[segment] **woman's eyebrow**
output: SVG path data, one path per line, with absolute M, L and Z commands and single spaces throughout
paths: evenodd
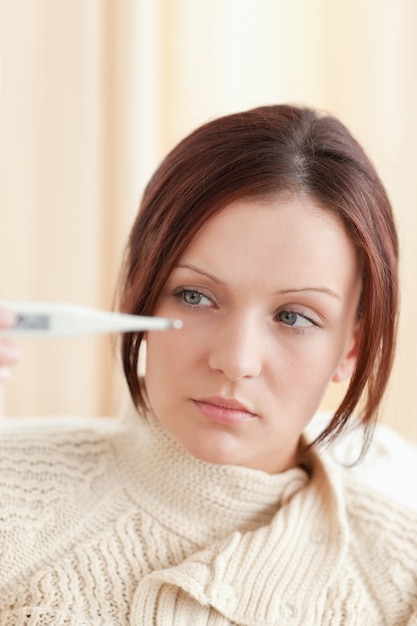
M 191 270 L 192 271 L 196 272 L 208 278 L 214 282 L 215 283 L 221 285 L 225 284 L 224 281 L 223 281 L 216 277 L 212 274 L 193 264 L 185 263 L 180 263 L 175 266 L 174 269 L 179 268 L 177 269 L 182 269 L 182 268 Z
M 287 289 L 276 292 L 279 295 L 288 295 L 293 293 L 296 294 L 304 292 L 314 292 L 323 293 L 339 300 L 341 299 L 341 296 L 331 288 L 318 286 L 319 287 L 309 287 L 294 289 Z
M 320 286 L 316 287 L 295 288 L 280 290 L 275 293 L 278 295 L 286 295 L 299 293 L 306 292 L 314 292 L 323 293 L 339 300 L 341 299 L 341 296 L 336 292 L 330 288 L 323 286 L 324 287 Z M 196 265 L 189 263 L 181 263 L 177 265 L 173 268 L 183 269 L 188 269 L 195 272 L 207 277 L 215 283 L 222 285 L 226 283 L 209 272 L 201 268 Z

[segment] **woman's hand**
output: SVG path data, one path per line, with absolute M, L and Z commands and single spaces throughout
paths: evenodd
M 20 350 L 8 338 L 2 337 L 0 332 L 0 384 L 10 376 L 10 367 L 17 363 L 20 358 Z M 14 314 L 6 309 L 0 308 L 0 331 L 3 329 L 10 328 L 14 322 Z

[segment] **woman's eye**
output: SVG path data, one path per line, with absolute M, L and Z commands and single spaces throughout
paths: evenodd
M 212 306 L 213 304 L 210 298 L 196 290 L 182 289 L 173 294 L 181 298 L 185 304 L 192 306 Z
M 287 311 L 283 311 L 278 314 L 277 319 L 286 325 L 300 328 L 301 327 L 305 327 L 303 328 L 314 326 L 314 322 L 303 315 L 294 311 L 289 310 Z

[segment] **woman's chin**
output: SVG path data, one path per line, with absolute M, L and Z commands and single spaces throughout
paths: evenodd
M 186 451 L 194 457 L 202 461 L 213 464 L 222 465 L 241 465 L 243 460 L 244 452 L 242 448 L 242 444 L 238 442 L 234 436 L 223 432 L 221 436 L 211 437 L 193 437 L 191 441 L 177 441 Z

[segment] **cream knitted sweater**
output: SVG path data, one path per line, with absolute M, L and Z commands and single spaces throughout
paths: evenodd
M 314 452 L 308 457 L 309 473 L 299 468 L 274 476 L 244 468 L 206 464 L 188 455 L 163 432 L 154 418 L 143 424 L 138 420 L 122 423 L 109 432 L 73 431 L 3 434 L 0 444 L 0 626 L 172 626 L 278 626 L 384 626 L 417 625 L 417 517 L 356 483 L 348 474 Z

